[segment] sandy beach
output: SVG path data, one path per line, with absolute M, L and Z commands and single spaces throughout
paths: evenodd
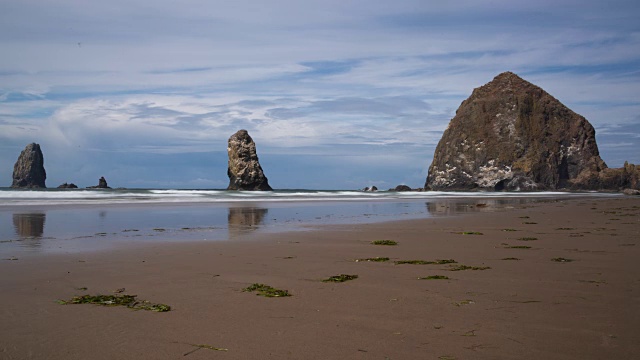
M 432 359 L 632 359 L 640 352 L 640 198 L 621 197 L 617 198 L 567 199 L 520 205 L 502 211 L 470 213 L 458 216 L 369 224 L 316 226 L 308 231 L 260 234 L 231 241 L 147 244 L 87 253 L 32 256 L 0 259 L 0 320 L 0 359 Z M 108 307 L 88 304 L 62 305 L 56 302 L 78 295 L 113 294 L 117 290 L 144 300 L 171 305 L 170 312 L 137 311 L 123 307 Z M 255 282 L 290 291 L 291 297 L 269 298 L 242 291 Z M 355 280 L 330 284 L 321 280 L 340 274 L 359 275 Z M 396 264 L 405 260 L 432 261 L 454 259 L 455 264 Z M 397 246 L 372 245 L 375 240 L 396 240 Z M 385 262 L 355 260 L 388 256 Z M 438 274 L 449 279 L 424 279 Z M 466 264 L 465 270 L 451 271 Z

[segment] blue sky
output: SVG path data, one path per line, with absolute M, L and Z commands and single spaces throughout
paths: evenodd
M 105 176 L 111 186 L 174 188 L 224 188 L 228 185 L 226 145 L 230 134 L 246 128 L 257 143 L 259 159 L 273 188 L 355 189 L 373 185 L 383 189 L 403 184 L 421 188 L 436 145 L 457 107 L 472 91 L 503 71 L 512 71 L 544 89 L 594 124 L 601 156 L 610 167 L 620 167 L 625 160 L 640 164 L 640 5 L 639 1 L 521 1 L 515 0 L 469 1 L 304 1 L 118 0 L 95 2 L 74 0 L 0 1 L 0 186 L 10 186 L 13 166 L 21 150 L 30 142 L 42 144 L 49 188 L 70 181 L 84 187 L 97 184 L 99 176 Z

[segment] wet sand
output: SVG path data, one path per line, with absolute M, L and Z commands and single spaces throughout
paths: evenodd
M 640 198 L 623 197 L 612 199 L 575 199 L 520 205 L 506 211 L 469 213 L 463 216 L 367 224 L 319 226 L 311 231 L 255 234 L 249 239 L 206 243 L 154 244 L 89 253 L 21 257 L 16 260 L 0 260 L 0 359 L 445 359 L 632 359 L 640 352 Z M 91 305 L 59 305 L 56 300 L 84 294 L 110 294 L 121 288 L 139 298 L 172 306 L 172 311 L 164 313 Z M 290 291 L 292 297 L 266 298 L 241 290 L 256 282 Z M 451 265 L 397 265 L 393 261 L 454 259 L 458 264 L 490 269 L 451 271 Z M 342 283 L 325 283 L 320 280 L 339 274 L 356 274 L 358 279 Z M 398 246 L 375 246 L 371 240 L 394 239 Z M 373 257 L 390 257 L 388 262 L 354 261 Z M 448 276 L 448 280 L 419 280 L 430 275 Z M 555 258 L 575 260 L 556 263 Z M 194 345 L 208 345 L 219 350 Z

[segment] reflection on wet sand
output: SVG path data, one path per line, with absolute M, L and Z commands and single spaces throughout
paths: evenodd
M 432 215 L 454 215 L 462 213 L 477 212 L 488 212 L 501 211 L 507 209 L 507 208 L 539 201 L 539 199 L 531 198 L 514 198 L 488 199 L 466 199 L 462 200 L 458 199 L 442 199 L 426 203 L 427 211 Z
M 258 229 L 260 225 L 262 225 L 265 217 L 269 209 L 264 208 L 242 207 L 230 207 L 228 210 L 228 223 L 229 239 L 236 238 Z
M 44 213 L 13 213 L 13 222 L 16 233 L 20 238 L 22 240 L 29 240 L 24 242 L 25 246 L 30 247 L 40 247 L 40 239 L 43 237 L 46 214 Z

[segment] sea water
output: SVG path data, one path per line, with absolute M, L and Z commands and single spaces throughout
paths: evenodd
M 229 241 L 246 239 L 260 232 L 303 231 L 317 225 L 336 224 L 357 224 L 396 220 L 425 218 L 474 211 L 502 211 L 514 206 L 546 199 L 559 199 L 575 197 L 618 196 L 614 194 L 551 192 L 518 193 L 508 192 L 429 192 L 280 190 L 264 192 L 213 190 L 120 189 L 63 189 L 21 190 L 2 188 L 0 192 L 0 258 L 26 252 L 37 253 L 64 253 L 100 250 L 126 244 L 191 241 Z

